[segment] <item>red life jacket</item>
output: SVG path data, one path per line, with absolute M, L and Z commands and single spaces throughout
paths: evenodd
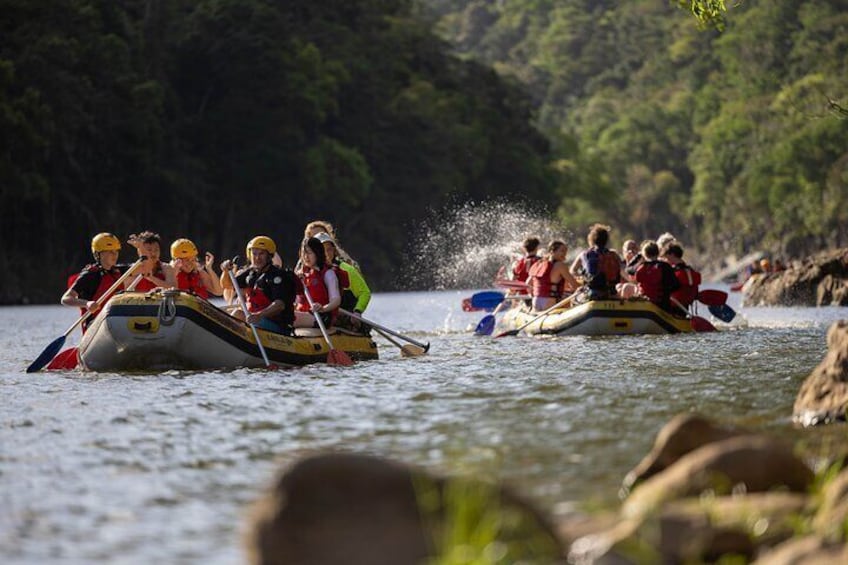
M 324 275 L 328 269 L 326 265 L 323 269 L 318 270 L 308 267 L 303 267 L 303 286 L 308 289 L 313 302 L 325 305 L 329 302 L 329 292 L 324 282 Z M 298 293 L 296 301 L 296 310 L 304 312 L 310 312 L 309 303 L 305 295 L 305 290 Z
M 542 258 L 536 255 L 524 256 L 518 260 L 513 268 L 513 279 L 522 282 L 528 281 L 530 268 L 535 264 L 542 260 Z
M 71 288 L 79 277 L 88 272 L 101 272 L 101 277 L 97 287 L 92 297 L 87 299 L 96 301 L 105 294 L 108 289 L 121 277 L 122 273 L 116 270 L 109 271 L 105 271 L 101 265 L 97 264 L 89 264 L 80 273 L 73 275 L 68 278 L 68 288 Z M 107 298 L 103 301 L 104 303 L 115 294 L 124 289 L 123 283 Z M 83 325 L 83 332 L 91 322 L 94 317 L 90 317 Z M 88 310 L 80 308 L 81 315 L 84 315 Z
M 652 302 L 659 303 L 667 300 L 667 293 L 663 286 L 663 274 L 662 267 L 658 261 L 646 261 L 640 265 L 636 272 L 636 281 L 638 282 L 641 294 L 648 298 Z
M 671 296 L 678 301 L 686 308 L 697 299 L 698 293 L 698 287 L 701 282 L 701 275 L 691 267 L 683 262 L 681 262 L 676 265 L 672 266 L 676 277 L 680 284 L 680 288 L 670 294 Z
M 252 313 L 260 312 L 269 306 L 272 302 L 268 296 L 264 292 L 259 286 L 255 287 L 249 287 L 244 289 L 245 299 L 246 305 L 249 312 Z
M 350 280 L 348 272 L 342 269 L 340 265 L 334 263 L 332 267 L 337 277 L 339 284 L 339 288 L 340 292 L 346 289 L 350 289 Z
M 178 289 L 188 291 L 204 299 L 208 299 L 209 293 L 202 281 L 198 271 L 185 272 L 181 270 L 179 270 L 176 277 Z
M 140 292 L 146 292 L 154 289 L 158 287 L 146 278 L 142 278 L 135 287 L 135 291 Z M 164 274 L 160 261 L 157 265 L 157 269 L 151 274 L 156 277 L 164 280 Z
M 588 280 L 588 288 L 595 290 L 614 290 L 615 285 L 620 281 L 621 262 L 616 253 L 604 248 L 593 247 L 589 249 L 582 254 L 582 264 Z
M 551 281 L 551 274 L 554 263 L 548 259 L 544 259 L 533 264 L 528 271 L 529 279 L 530 295 L 534 297 L 541 297 L 560 298 L 563 294 L 565 283 L 564 278 L 554 285 Z

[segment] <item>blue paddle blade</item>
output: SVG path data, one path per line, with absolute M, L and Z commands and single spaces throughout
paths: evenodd
M 491 335 L 495 326 L 496 322 L 495 316 L 492 314 L 486 314 L 480 321 L 474 331 L 475 335 Z
M 504 300 L 505 293 L 496 291 L 482 291 L 474 294 L 471 298 L 471 304 L 474 308 L 489 309 L 495 308 L 498 305 Z
M 708 308 L 711 314 L 720 320 L 724 322 L 729 323 L 736 317 L 736 313 L 731 307 L 726 304 L 722 304 L 720 305 L 709 305 Z
M 30 365 L 25 372 L 30 373 L 37 372 L 50 362 L 55 357 L 66 341 L 66 336 L 63 335 L 58 338 L 49 344 L 44 350 Z

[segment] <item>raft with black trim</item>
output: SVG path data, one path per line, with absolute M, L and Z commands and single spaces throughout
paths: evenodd
M 131 292 L 119 294 L 109 300 L 83 337 L 79 347 L 80 362 L 85 369 L 95 371 L 141 371 L 230 369 L 245 367 L 264 367 L 265 363 L 250 327 L 207 301 L 183 291 L 158 289 L 147 293 Z M 271 363 L 281 367 L 299 366 L 326 361 L 329 348 L 321 334 L 292 337 L 258 329 L 259 336 Z M 377 347 L 370 336 L 333 333 L 330 337 L 334 347 L 345 352 L 354 360 L 378 359 Z
M 568 308 L 558 309 L 530 324 L 522 331 L 531 335 L 610 335 L 687 333 L 693 331 L 690 319 L 676 316 L 643 299 L 628 299 L 626 300 L 613 300 L 591 301 Z M 518 329 L 541 314 L 517 307 L 506 312 L 495 333 Z

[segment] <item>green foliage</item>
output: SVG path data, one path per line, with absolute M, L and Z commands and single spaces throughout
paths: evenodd
M 522 3 L 517 1 L 433 2 L 434 12 L 464 34 L 448 37 L 463 55 L 488 62 L 502 73 L 520 79 L 539 103 L 538 124 L 552 140 L 564 134 L 576 139 L 576 147 L 562 153 L 555 143 L 553 165 L 559 176 L 560 218 L 571 227 L 593 219 L 615 223 L 619 236 L 652 237 L 667 229 L 701 251 L 743 253 L 754 245 L 796 257 L 829 246 L 848 244 L 848 225 L 845 212 L 848 128 L 846 106 L 848 87 L 848 4 L 844 1 L 752 2 L 642 0 L 635 2 L 571 1 Z M 498 50 L 487 48 L 496 37 Z M 691 25 L 693 14 L 701 25 Z
M 480 64 L 458 60 L 417 14 L 409 0 L 332 0 L 325 2 L 253 0 L 136 0 L 0 1 L 0 200 L 5 216 L 0 233 L 10 250 L 0 260 L 7 273 L 0 303 L 30 298 L 53 301 L 63 288 L 65 271 L 77 270 L 87 259 L 90 235 L 106 230 L 125 235 L 145 228 L 159 231 L 166 240 L 186 235 L 221 258 L 239 251 L 256 232 L 273 234 L 286 259 L 292 262 L 305 222 L 321 217 L 338 225 L 343 245 L 356 254 L 373 288 L 390 288 L 416 219 L 446 203 L 495 196 L 555 203 L 556 175 L 551 171 L 548 141 L 532 126 L 533 112 L 524 92 Z M 33 240 L 49 242 L 47 254 L 34 257 L 28 250 Z M 44 278 L 44 259 L 58 275 Z

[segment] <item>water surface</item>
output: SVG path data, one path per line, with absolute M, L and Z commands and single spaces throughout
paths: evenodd
M 808 432 L 791 427 L 791 406 L 801 383 L 826 352 L 825 330 L 846 311 L 838 308 L 740 308 L 737 295 L 731 303 L 748 321 L 740 327 L 717 334 L 599 338 L 479 338 L 467 332 L 484 314 L 461 312 L 459 302 L 469 291 L 376 294 L 368 316 L 433 346 L 425 358 L 401 359 L 397 348 L 377 336 L 382 360 L 344 369 L 319 365 L 288 371 L 240 370 L 226 372 L 145 374 L 23 373 L 28 363 L 75 321 L 75 310 L 53 306 L 0 308 L 0 561 L 7 563 L 85 563 L 100 561 L 131 563 L 233 563 L 243 561 L 240 544 L 247 508 L 283 464 L 310 452 L 337 449 L 378 454 L 444 472 L 482 473 L 502 478 L 551 513 L 579 506 L 614 505 L 622 476 L 647 452 L 657 430 L 674 414 L 693 410 L 726 422 L 804 440 Z

